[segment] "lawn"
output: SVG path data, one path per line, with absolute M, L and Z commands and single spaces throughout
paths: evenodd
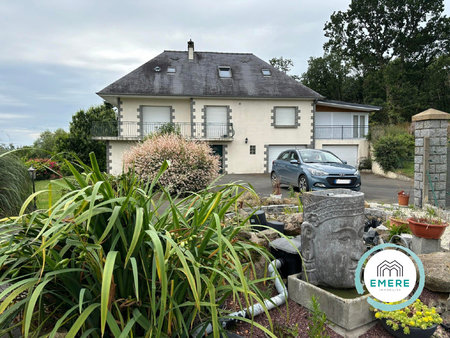
M 52 205 L 62 196 L 63 192 L 62 188 L 57 184 L 53 183 L 61 179 L 56 179 L 54 180 L 40 180 L 35 182 L 36 186 L 36 191 L 46 190 L 50 190 L 50 191 L 38 195 L 36 205 L 37 203 L 37 208 L 41 209 L 48 208 L 50 204 L 49 205 L 50 200 Z

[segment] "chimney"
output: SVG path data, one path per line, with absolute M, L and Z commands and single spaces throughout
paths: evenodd
M 194 42 L 190 39 L 188 42 L 188 59 L 190 60 L 194 60 Z

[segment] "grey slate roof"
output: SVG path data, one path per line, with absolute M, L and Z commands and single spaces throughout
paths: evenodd
M 188 60 L 188 51 L 164 51 L 164 52 L 100 91 L 96 94 L 103 96 L 139 95 L 146 96 L 177 96 L 200 97 L 238 97 L 261 98 L 308 98 L 317 99 L 322 97 L 321 95 L 291 78 L 252 54 L 234 53 L 194 52 L 194 60 Z M 220 78 L 218 72 L 218 66 L 231 66 L 232 78 Z M 269 78 L 262 75 L 261 69 L 270 69 L 272 74 Z M 176 67 L 176 74 L 167 74 L 167 66 Z M 155 72 L 155 67 L 160 67 L 160 72 Z

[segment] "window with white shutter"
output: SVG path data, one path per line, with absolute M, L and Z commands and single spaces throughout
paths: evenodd
M 274 126 L 277 127 L 288 127 L 295 128 L 298 126 L 297 109 L 296 107 L 275 107 L 274 112 Z

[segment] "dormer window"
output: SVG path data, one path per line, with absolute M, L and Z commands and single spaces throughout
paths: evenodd
M 271 72 L 270 69 L 262 69 L 262 72 L 263 76 L 271 76 Z
M 231 67 L 227 66 L 219 66 L 219 77 L 224 78 L 231 78 L 232 76 L 231 71 Z
M 167 73 L 176 73 L 176 68 L 174 67 L 170 67 L 170 65 L 167 69 Z

